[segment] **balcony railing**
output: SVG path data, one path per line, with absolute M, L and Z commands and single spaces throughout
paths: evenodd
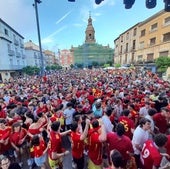
M 21 57 L 21 53 L 17 52 L 16 53 L 16 57 L 19 58 Z
M 4 39 L 8 41 L 12 42 L 11 38 L 5 34 L 1 33 L 0 34 L 0 38 Z
M 9 49 L 8 52 L 9 57 L 10 56 L 14 56 L 14 54 L 15 54 L 13 50 Z
M 23 59 L 27 58 L 26 57 L 23 53 L 22 58 Z
M 17 47 L 19 45 L 19 41 L 16 39 L 14 39 L 14 43 Z
M 22 42 L 20 45 L 21 48 L 24 48 L 24 44 Z

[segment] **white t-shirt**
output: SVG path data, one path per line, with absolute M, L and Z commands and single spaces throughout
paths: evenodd
M 102 117 L 102 121 L 105 127 L 106 133 L 111 132 L 112 132 L 113 128 L 113 125 L 110 120 L 108 116 L 104 115 Z
M 70 125 L 72 123 L 73 119 L 73 115 L 75 111 L 75 109 L 74 108 L 68 109 L 68 108 L 63 111 L 65 112 L 63 112 L 66 117 L 65 121 L 66 125 Z
M 135 130 L 133 134 L 132 143 L 134 151 L 134 154 L 139 155 L 140 154 L 140 150 L 136 148 L 136 146 L 134 145 L 138 144 L 142 150 L 143 145 L 145 142 L 146 141 L 149 139 L 149 132 L 144 130 L 139 126 L 135 129 Z

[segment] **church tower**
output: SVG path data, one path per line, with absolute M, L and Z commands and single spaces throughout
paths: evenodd
M 92 21 L 91 14 L 89 14 L 88 24 L 85 32 L 86 36 L 85 41 L 85 43 L 95 43 L 96 42 L 95 37 L 95 32 L 94 28 L 92 24 Z

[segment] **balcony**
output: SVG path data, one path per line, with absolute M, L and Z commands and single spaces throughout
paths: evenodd
M 6 41 L 12 42 L 11 38 L 7 35 L 2 33 L 0 33 L 0 38 L 3 39 L 8 40 Z
M 19 41 L 16 39 L 14 39 L 14 43 L 17 47 L 19 45 Z
M 21 48 L 24 48 L 24 44 L 22 42 L 20 45 Z
M 14 54 L 15 54 L 13 50 L 9 49 L 8 52 L 9 57 L 10 56 L 14 56 Z
M 37 59 L 38 57 L 38 56 L 35 52 L 34 54 L 34 58 Z
M 19 58 L 21 57 L 21 53 L 17 52 L 16 53 L 16 57 Z
M 23 54 L 22 57 L 22 59 L 25 59 L 26 57 L 27 56 Z

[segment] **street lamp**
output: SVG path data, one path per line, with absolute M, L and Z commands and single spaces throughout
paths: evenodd
M 45 75 L 44 74 L 44 60 L 42 50 L 41 41 L 40 30 L 39 21 L 38 12 L 37 3 L 40 4 L 41 2 L 41 0 L 34 0 L 35 11 L 36 17 L 37 28 L 38 36 L 39 45 L 40 53 L 40 58 L 41 64 L 40 68 L 41 76 Z

